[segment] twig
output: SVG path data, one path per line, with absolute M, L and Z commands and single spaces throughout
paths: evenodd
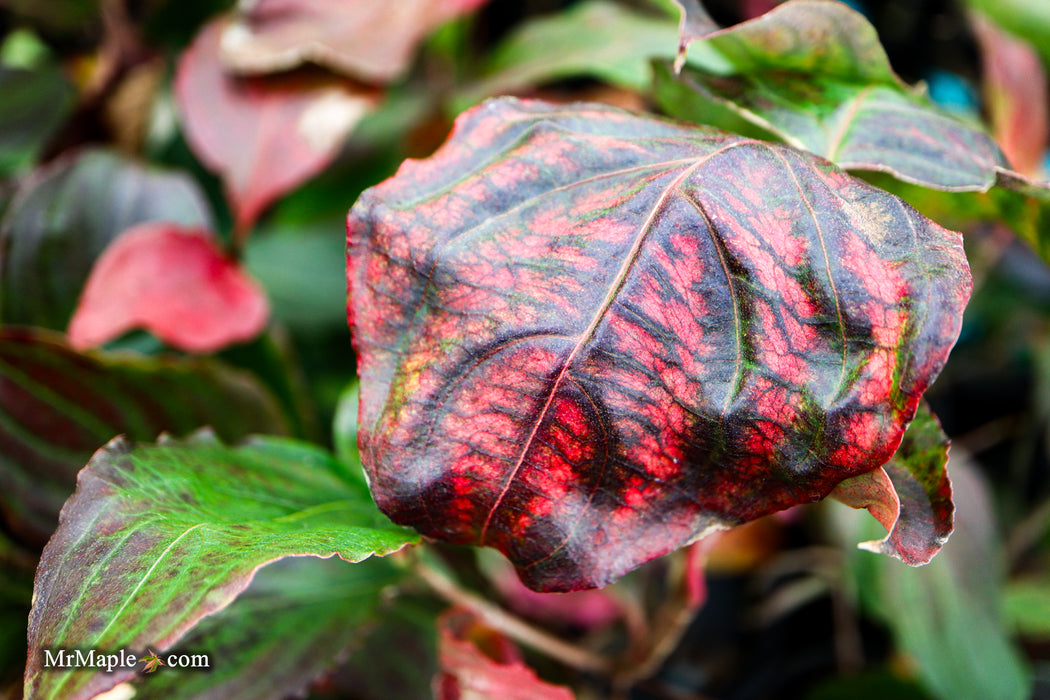
M 675 589 L 665 604 L 660 607 L 654 627 L 654 633 L 643 656 L 616 673 L 612 683 L 618 692 L 623 692 L 640 681 L 653 675 L 677 647 L 705 598 L 703 571 L 707 548 L 713 544 L 714 539 L 710 537 L 692 544 L 686 551 L 681 570 L 671 574 L 676 581 Z
M 488 626 L 529 647 L 555 659 L 570 667 L 587 672 L 609 674 L 613 668 L 609 659 L 572 644 L 533 626 L 514 616 L 488 601 L 460 587 L 448 577 L 424 563 L 417 560 L 415 571 L 436 593 L 450 603 L 464 607 L 479 616 Z

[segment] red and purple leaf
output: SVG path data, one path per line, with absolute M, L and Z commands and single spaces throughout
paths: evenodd
M 844 481 L 831 493 L 833 497 L 855 508 L 866 508 L 886 529 L 888 534 L 884 540 L 860 543 L 861 548 L 895 557 L 912 566 L 927 564 L 953 533 L 954 509 L 951 484 L 946 469 L 950 444 L 937 419 L 926 407 L 922 406 L 906 432 L 893 459 L 883 467 Z
M 241 233 L 246 233 L 269 204 L 327 167 L 356 123 L 375 106 L 377 96 L 373 91 L 339 80 L 291 75 L 274 78 L 238 78 L 225 73 L 219 57 L 219 43 L 226 21 L 218 20 L 204 27 L 192 45 L 181 55 L 175 80 L 175 95 L 189 144 L 201 160 L 221 175 Z
M 827 496 L 840 481 L 879 468 L 893 456 L 922 394 L 940 370 L 957 337 L 971 282 L 959 235 L 933 224 L 898 199 L 803 151 L 641 116 L 608 107 L 495 100 L 462 115 L 449 142 L 429 160 L 405 163 L 396 176 L 363 194 L 348 218 L 349 306 L 361 378 L 360 448 L 377 504 L 393 519 L 438 539 L 497 547 L 515 564 L 524 582 L 537 591 L 565 591 L 599 586 L 706 533 Z
M 257 0 L 242 3 L 241 12 L 222 36 L 222 57 L 228 68 L 247 73 L 267 73 L 284 71 L 311 62 L 365 81 L 383 83 L 392 81 L 408 69 L 417 46 L 424 37 L 443 23 L 477 8 L 487 0 L 353 0 Z
M 574 694 L 567 688 L 546 683 L 524 664 L 520 652 L 511 641 L 494 631 L 483 626 L 470 612 L 452 608 L 438 619 L 440 672 L 434 680 L 434 695 L 437 700 L 458 700 L 465 698 L 480 700 L 573 700 Z
M 77 350 L 99 346 L 134 328 L 145 328 L 173 347 L 192 352 L 207 353 L 255 337 L 264 329 L 269 313 L 268 303 L 261 289 L 232 261 L 221 252 L 206 230 L 184 228 L 173 224 L 149 223 L 132 227 L 115 240 L 96 261 L 69 326 L 70 342 Z

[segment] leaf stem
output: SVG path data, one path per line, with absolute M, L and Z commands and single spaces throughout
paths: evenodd
M 533 626 L 514 616 L 490 602 L 462 588 L 449 577 L 417 559 L 415 568 L 418 575 L 433 591 L 450 603 L 464 607 L 480 617 L 487 625 L 524 645 L 553 658 L 570 667 L 587 672 L 606 674 L 612 672 L 612 662 L 605 657 L 572 644 Z
M 657 612 L 653 633 L 643 655 L 635 661 L 630 661 L 614 675 L 613 684 L 618 691 L 623 691 L 654 674 L 677 646 L 706 598 L 703 570 L 707 550 L 717 538 L 708 537 L 692 544 L 673 563 L 669 578 L 676 581 L 675 589 Z

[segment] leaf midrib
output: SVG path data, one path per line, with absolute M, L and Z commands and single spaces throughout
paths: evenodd
M 690 175 L 716 156 L 743 145 L 752 145 L 755 141 L 743 139 L 728 144 L 697 158 L 667 185 L 654 204 L 647 217 L 640 227 L 634 243 L 622 262 L 606 295 L 598 306 L 591 320 L 563 362 L 557 375 L 552 382 L 543 406 L 534 420 L 532 429 L 523 444 L 521 453 L 507 476 L 495 501 L 489 510 L 479 535 L 478 544 L 483 546 L 493 518 L 523 465 L 558 391 L 577 355 L 590 340 L 619 294 L 631 270 L 638 258 L 642 247 L 652 229 L 656 218 L 672 195 Z

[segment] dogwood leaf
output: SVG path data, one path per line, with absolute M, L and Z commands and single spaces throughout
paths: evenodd
M 894 197 L 849 176 L 829 163 L 795 149 L 585 104 L 562 106 L 508 99 L 491 101 L 462 115 L 450 140 L 429 160 L 405 163 L 395 177 L 364 193 L 348 217 L 349 303 L 361 378 L 360 449 L 376 501 L 384 512 L 432 537 L 498 547 L 516 566 L 525 583 L 536 590 L 570 590 L 604 585 L 640 563 L 674 550 L 707 532 L 825 497 L 841 480 L 875 470 L 893 457 L 922 393 L 937 375 L 956 339 L 971 285 L 959 235 L 937 226 Z

